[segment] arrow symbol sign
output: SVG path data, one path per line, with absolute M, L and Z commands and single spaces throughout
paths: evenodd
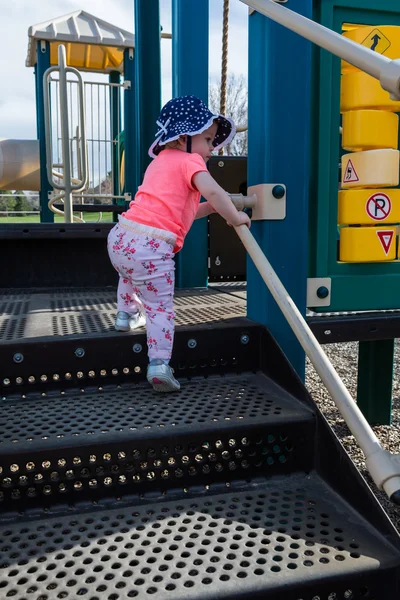
M 381 37 L 377 34 L 375 34 L 371 39 L 372 43 L 373 42 L 370 48 L 374 52 L 378 44 L 381 39 Z
M 386 54 L 385 53 L 391 45 L 389 38 L 385 36 L 383 32 L 376 28 L 369 31 L 367 36 L 361 44 L 367 47 L 373 51 L 378 52 L 382 54 Z

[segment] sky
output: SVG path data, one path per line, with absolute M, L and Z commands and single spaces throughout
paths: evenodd
M 36 138 L 35 94 L 33 69 L 25 66 L 28 43 L 28 27 L 79 10 L 83 10 L 124 29 L 134 31 L 133 0 L 42 0 L 35 2 L 31 0 L 0 0 L 0 91 L 0 138 L 29 139 Z M 229 56 L 229 72 L 247 75 L 247 31 L 248 7 L 237 0 L 230 0 Z M 209 36 L 210 56 L 209 60 L 210 84 L 220 78 L 223 0 L 210 0 L 210 21 Z M 162 40 L 162 69 L 163 103 L 171 97 L 171 40 Z M 160 0 L 161 24 L 164 32 L 171 32 L 171 0 Z

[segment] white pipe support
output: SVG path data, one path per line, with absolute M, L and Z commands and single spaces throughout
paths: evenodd
M 53 164 L 52 158 L 53 154 L 53 148 L 51 126 L 51 117 L 50 94 L 49 87 L 51 79 L 51 73 L 60 71 L 59 66 L 53 66 L 46 70 L 43 79 L 44 102 L 45 124 L 46 161 L 47 173 L 48 181 L 53 188 L 59 190 L 65 190 L 65 185 L 53 179 L 53 167 L 56 166 L 63 169 L 65 172 L 65 160 L 60 164 Z M 65 111 L 64 103 L 60 106 L 60 110 Z M 61 120 L 64 114 L 61 111 Z M 65 178 L 63 175 L 61 179 Z
M 78 179 L 75 179 L 71 189 L 78 192 L 82 191 L 88 186 L 88 164 L 85 119 L 84 85 L 81 74 L 77 69 L 66 66 L 64 67 L 65 77 L 68 72 L 72 73 L 77 77 L 79 94 L 78 98 L 79 108 L 80 151 L 80 159 L 79 170 L 82 176 Z M 45 71 L 43 79 L 45 116 L 46 165 L 47 167 L 47 173 L 49 182 L 54 189 L 65 190 L 65 185 L 58 182 L 53 179 L 52 174 L 53 167 L 56 166 L 65 169 L 65 161 L 60 165 L 56 165 L 52 163 L 53 148 L 51 130 L 51 112 L 49 86 L 51 79 L 50 77 L 53 72 L 60 72 L 60 66 L 52 66 Z M 66 116 L 68 121 L 68 114 L 67 95 L 63 100 L 61 97 L 62 94 L 60 89 L 60 102 L 61 126 Z M 63 46 L 59 45 L 59 62 L 60 60 L 60 51 Z M 61 89 L 61 78 L 60 76 L 60 87 Z
M 52 173 L 54 174 L 52 175 L 60 179 L 63 179 L 63 174 L 53 169 Z M 74 179 L 76 178 L 71 178 L 72 183 L 77 184 L 75 183 L 79 183 L 80 180 Z M 59 167 L 62 168 L 62 165 Z M 97 194 L 96 197 L 98 197 Z
M 238 211 L 242 211 L 246 208 L 254 208 L 257 202 L 257 198 L 256 194 L 249 196 L 245 196 L 241 194 L 228 194 L 230 197 L 235 207 Z
M 343 36 L 313 21 L 270 0 L 240 0 L 245 4 L 289 29 L 346 61 L 377 79 L 381 82 L 382 87 L 389 92 L 393 100 L 400 100 L 400 59 L 392 60 Z
M 238 235 L 275 300 L 331 396 L 366 457 L 367 465 L 372 465 L 371 474 L 377 486 L 391 496 L 395 493 L 396 503 L 400 501 L 400 469 L 396 465 L 398 458 L 384 451 L 372 429 L 337 373 L 295 304 L 246 225 L 241 225 L 235 228 Z
M 395 101 L 398 101 L 400 98 L 400 59 L 390 60 L 389 64 L 383 65 L 380 77 L 380 81 L 381 87 L 390 93 L 390 98 Z
M 61 125 L 63 125 L 63 117 L 67 126 L 68 122 L 68 109 L 67 92 L 66 87 L 64 98 L 61 92 L 61 79 L 66 86 L 67 78 L 66 80 L 67 73 L 71 73 L 76 76 L 78 85 L 79 125 L 77 128 L 77 138 L 82 141 L 79 155 L 80 161 L 79 170 L 81 174 L 79 178 L 79 182 L 71 185 L 71 190 L 76 191 L 81 191 L 87 187 L 88 180 L 87 165 L 88 164 L 87 157 L 85 114 L 84 85 L 81 73 L 75 68 L 67 66 L 66 61 L 66 54 L 65 47 L 60 45 L 58 51 L 58 58 L 60 70 L 60 103 Z M 62 70 L 65 74 L 65 78 L 61 78 L 61 72 Z M 67 132 L 67 138 L 69 141 L 69 126 Z M 69 150 L 67 154 L 70 160 Z
M 65 195 L 64 191 L 63 191 L 58 194 L 52 197 L 48 202 L 48 207 L 52 212 L 61 216 L 65 217 L 65 212 L 60 210 L 54 206 L 54 202 L 60 201 L 64 204 Z M 75 222 L 84 223 L 85 221 L 77 216 L 73 215 L 73 221 L 70 222 Z
M 393 455 L 382 448 L 366 459 L 366 465 L 371 475 L 380 490 L 384 490 L 388 497 L 393 499 L 398 504 L 400 501 L 399 493 L 400 489 L 400 454 Z
M 72 223 L 73 219 L 72 192 L 73 185 L 71 181 L 71 155 L 69 141 L 69 125 L 68 102 L 66 50 L 62 43 L 58 48 L 59 84 L 60 115 L 61 125 L 61 139 L 63 168 L 64 206 L 64 218 L 65 222 Z

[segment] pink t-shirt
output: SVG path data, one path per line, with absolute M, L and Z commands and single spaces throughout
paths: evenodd
M 184 239 L 192 224 L 196 215 L 200 200 L 200 193 L 192 183 L 192 177 L 198 172 L 207 170 L 206 164 L 199 154 L 172 149 L 165 149 L 151 162 L 145 173 L 143 182 L 138 191 L 127 212 L 123 213 L 123 216 L 138 223 L 170 232 L 176 235 L 177 239 L 174 252 L 178 252 L 182 248 Z

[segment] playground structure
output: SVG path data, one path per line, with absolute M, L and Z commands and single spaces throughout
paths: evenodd
M 27 584 L 40 594 L 104 594 L 108 597 L 210 598 L 335 599 L 397 599 L 400 591 L 400 543 L 397 535 L 295 375 L 304 373 L 304 353 L 294 340 L 291 327 L 309 355 L 363 449 L 376 484 L 398 503 L 400 471 L 398 457 L 384 453 L 363 416 L 340 382 L 303 319 L 306 305 L 318 311 L 382 309 L 398 307 L 393 292 L 380 298 L 344 296 L 343 272 L 349 285 L 363 289 L 367 277 L 389 289 L 385 276 L 396 282 L 397 264 L 393 226 L 381 228 L 344 216 L 343 203 L 337 199 L 337 173 L 320 149 L 339 140 L 319 133 L 319 145 L 309 152 L 310 104 L 321 102 L 314 127 L 330 127 L 339 134 L 338 90 L 325 85 L 337 67 L 330 55 L 316 50 L 313 74 L 325 73 L 312 98 L 311 48 L 300 38 L 270 22 L 262 13 L 326 48 L 379 80 L 386 87 L 385 104 L 357 107 L 360 111 L 391 106 L 390 117 L 373 114 L 383 138 L 365 128 L 364 114 L 343 115 L 343 145 L 355 153 L 343 159 L 342 181 L 361 185 L 365 152 L 397 152 L 392 100 L 386 99 L 389 91 L 400 100 L 400 70 L 396 56 L 387 58 L 375 49 L 345 42 L 362 34 L 361 27 L 346 29 L 345 39 L 300 17 L 313 16 L 340 34 L 344 24 L 370 22 L 365 40 L 379 24 L 400 20 L 397 10 L 371 15 L 359 2 L 337 9 L 334 2 L 311 15 L 312 2 L 301 0 L 295 13 L 268 0 L 249 0 L 249 127 L 248 194 L 257 193 L 253 228 L 258 244 L 246 228 L 236 230 L 249 254 L 247 296 L 250 319 L 178 329 L 173 361 L 185 382 L 184 393 L 162 403 L 141 385 L 146 362 L 143 333 L 123 337 L 99 330 L 85 303 L 107 316 L 107 293 L 77 285 L 61 256 L 66 251 L 70 263 L 80 259 L 81 278 L 100 288 L 109 282 L 100 250 L 110 226 L 66 223 L 62 228 L 51 224 L 1 230 L 1 243 L 11 260 L 5 271 L 10 301 L 22 306 L 23 289 L 42 287 L 25 311 L 31 328 L 20 336 L 13 333 L 1 349 L 5 414 L 10 413 L 9 429 L 1 458 L 4 527 L 0 535 L 13 540 L 4 564 L 11 574 L 15 558 L 14 539 L 37 553 L 28 539 L 27 516 L 33 514 L 34 540 L 40 531 L 64 530 L 55 545 L 45 544 L 44 561 L 53 559 L 58 579 L 37 576 L 28 554 L 19 556 L 20 571 L 28 576 L 15 586 L 15 597 L 23 599 Z M 159 65 L 160 32 L 157 2 L 135 1 L 136 34 L 133 49 L 121 44 L 124 64 L 125 193 L 133 195 L 146 164 L 146 154 L 160 102 L 158 69 L 146 70 L 146 64 Z M 207 2 L 173 0 L 174 94 L 192 93 L 207 99 Z M 64 206 L 74 186 L 83 199 L 88 181 L 85 171 L 85 127 L 72 128 L 57 160 L 46 159 L 45 103 L 38 103 L 40 187 L 43 221 L 51 217 L 48 207 L 50 182 L 64 181 Z M 206 224 L 197 222 L 177 263 L 177 280 L 180 288 L 205 287 Z M 76 539 L 89 549 L 102 521 L 112 520 L 102 539 L 115 545 L 95 558 L 89 552 L 81 574 L 72 566 L 70 583 L 63 583 L 62 560 L 87 552 L 76 549 Z M 389 213 L 383 195 L 395 206 L 396 169 L 385 164 L 377 173 L 387 178 L 366 182 L 378 189 L 371 214 Z M 39 28 L 36 70 L 38 97 L 55 60 L 55 48 Z M 346 236 L 360 235 L 359 223 L 380 240 L 381 263 L 363 253 L 359 265 L 359 244 L 351 240 L 349 257 Z M 153 545 L 158 554 L 170 539 L 169 554 L 160 554 L 160 576 L 147 552 L 148 540 L 165 513 L 169 529 Z M 23 267 L 13 276 L 22 239 L 23 253 L 34 249 L 43 262 L 30 279 Z M 110 568 L 106 577 L 94 574 L 124 542 L 125 529 L 133 531 L 128 552 L 118 554 L 117 579 Z M 307 210 L 320 243 L 308 269 L 307 232 L 297 224 L 307 221 Z M 65 340 L 44 334 L 43 303 L 49 301 L 57 334 L 64 330 Z M 185 289 L 177 300 L 194 320 L 191 305 L 200 302 L 194 291 Z M 230 303 L 230 294 L 204 289 L 204 302 Z M 121 181 L 114 170 L 112 199 L 120 210 L 127 197 L 115 188 Z M 20 411 L 30 413 L 34 428 L 21 433 Z M 279 52 L 280 70 L 267 78 L 273 58 L 270 47 Z M 294 88 L 301 119 L 286 110 Z M 58 280 L 51 271 L 51 252 L 64 267 Z M 319 193 L 325 184 L 336 198 L 331 207 Z M 318 176 L 308 184 L 309 161 L 314 158 Z M 340 225 L 339 253 L 345 252 L 346 262 L 337 260 L 336 224 Z M 76 326 L 70 331 L 66 313 L 73 309 Z M 136 119 L 126 117 L 134 94 Z M 72 157 L 70 175 L 66 182 L 65 157 Z M 168 570 L 176 551 L 183 560 Z M 366 347 L 369 358 L 383 346 Z M 322 169 L 330 169 L 328 183 L 321 176 Z M 231 542 L 222 564 L 219 554 Z M 120 133 L 118 126 L 110 137 L 113 143 Z M 112 162 L 120 165 L 121 147 Z M 210 538 L 222 546 L 207 548 Z M 370 191 L 360 202 L 370 205 Z M 12 590 L 6 577 L 0 586 Z M 62 64 L 65 51 L 57 50 Z M 38 173 L 37 160 L 30 176 Z
M 3 168 L 0 185 L 6 189 L 28 189 L 40 191 L 41 222 L 52 222 L 54 212 L 64 215 L 64 211 L 53 207 L 56 203 L 65 205 L 65 222 L 72 222 L 72 202 L 81 204 L 97 202 L 105 204 L 105 211 L 113 203 L 129 201 L 130 195 L 120 195 L 123 160 L 120 134 L 124 120 L 124 95 L 120 93 L 131 84 L 120 81 L 124 70 L 124 52 L 128 61 L 134 47 L 134 38 L 133 34 L 104 22 L 83 11 L 77 12 L 30 28 L 27 62 L 28 67 L 36 66 L 36 82 L 39 144 L 23 140 L 3 142 Z M 19 181 L 15 177 L 15 173 L 23 173 L 29 167 L 33 179 L 27 183 L 26 176 Z M 97 73 L 99 81 L 83 80 L 82 72 Z M 46 168 L 41 181 L 38 177 L 41 161 L 46 161 Z M 30 160 L 15 150 L 31 148 Z M 36 41 L 40 40 L 40 61 L 36 62 Z M 132 120 L 132 102 L 125 117 Z M 37 74 L 43 62 L 43 73 Z M 82 222 L 82 215 L 73 220 Z M 46 81 L 42 81 L 46 70 Z M 50 190 L 60 191 L 52 194 Z M 130 128 L 125 122 L 125 129 Z

